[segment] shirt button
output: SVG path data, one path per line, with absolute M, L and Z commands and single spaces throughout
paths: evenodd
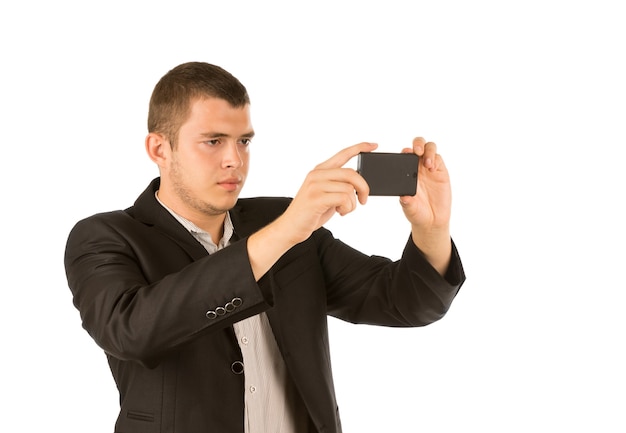
M 241 338 L 241 342 L 246 345 L 249 343 L 249 339 L 248 338 L 244 336 L 244 337 Z
M 254 394 L 257 390 L 255 386 L 250 386 L 250 392 Z

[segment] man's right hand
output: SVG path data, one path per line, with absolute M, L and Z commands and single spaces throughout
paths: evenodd
M 355 170 L 343 167 L 348 161 L 362 152 L 368 152 L 374 150 L 377 146 L 372 143 L 361 143 L 342 150 L 326 161 L 318 165 L 307 175 L 303 184 L 289 207 L 281 217 L 288 221 L 286 228 L 291 235 L 292 241 L 296 244 L 305 240 L 317 229 L 327 222 L 337 212 L 343 216 L 355 210 L 357 200 L 364 205 L 369 194 L 369 187 L 366 182 Z
M 343 167 L 348 161 L 362 152 L 369 152 L 376 149 L 377 144 L 364 142 L 349 147 L 342 150 L 326 161 L 316 166 L 306 177 L 300 189 L 285 212 L 275 221 L 251 236 L 248 241 L 248 252 L 252 269 L 257 280 L 261 278 L 285 252 L 295 245 L 307 239 L 312 233 L 323 225 L 336 213 L 346 215 L 355 209 L 357 200 L 364 205 L 370 192 L 366 182 L 355 170 Z

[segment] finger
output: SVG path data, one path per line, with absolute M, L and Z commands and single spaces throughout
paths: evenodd
M 434 170 L 439 171 L 446 171 L 447 169 L 444 161 L 440 154 L 437 154 L 434 161 Z
M 356 207 L 356 201 L 357 197 L 354 188 L 348 183 L 329 180 L 325 180 L 317 185 L 319 193 L 311 197 L 311 199 L 320 203 L 324 209 L 332 209 L 339 214 L 344 215 L 353 211 Z
M 436 170 L 437 147 L 434 142 L 427 142 L 424 146 L 424 152 L 422 157 L 423 163 L 426 168 L 430 170 Z
M 341 168 L 337 169 L 318 169 L 311 172 L 311 179 L 316 182 L 319 182 L 322 190 L 326 192 L 338 192 L 336 191 L 348 192 L 354 196 L 355 192 L 361 204 L 365 204 L 369 195 L 369 186 L 363 177 L 353 169 L 347 168 Z
M 339 204 L 339 205 L 334 208 L 336 212 L 343 216 L 351 212 L 356 209 L 356 197 L 353 191 L 352 193 L 348 194 L 338 194 L 336 198 Z
M 349 185 L 350 191 L 353 195 L 355 191 L 360 203 L 365 204 L 370 192 L 370 188 L 366 180 L 358 173 L 350 168 L 342 168 L 340 169 L 331 171 L 323 170 L 325 176 L 329 176 L 328 178 L 331 182 L 344 185 Z
M 355 210 L 356 208 L 356 200 L 353 192 L 350 194 L 339 193 L 328 193 L 323 196 L 319 203 L 326 215 L 330 210 L 334 213 L 338 213 L 343 216 Z
M 424 147 L 426 143 L 426 140 L 422 137 L 415 137 L 413 141 L 413 149 L 412 151 L 419 156 L 422 156 L 424 152 Z
M 402 207 L 406 207 L 409 206 L 412 201 L 414 196 L 400 196 L 399 199 L 400 204 Z
M 355 189 L 357 198 L 361 204 L 366 204 L 370 191 L 369 185 L 361 175 L 355 172 L 359 179 L 358 181 L 353 184 Z
M 321 169 L 338 168 L 343 166 L 352 158 L 362 152 L 370 152 L 377 148 L 377 144 L 375 143 L 364 142 L 348 147 L 342 150 L 326 161 L 321 163 L 316 166 L 317 169 Z

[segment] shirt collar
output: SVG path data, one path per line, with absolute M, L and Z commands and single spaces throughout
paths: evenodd
M 160 200 L 158 196 L 158 190 L 155 194 L 156 199 L 176 220 L 196 238 L 202 239 L 202 243 L 209 242 L 216 246 L 219 250 L 220 249 L 228 245 L 233 234 L 234 230 L 233 224 L 229 213 L 227 210 L 224 222 L 224 234 L 217 244 L 211 238 L 210 234 L 196 225 L 194 223 L 178 214 L 171 209 Z

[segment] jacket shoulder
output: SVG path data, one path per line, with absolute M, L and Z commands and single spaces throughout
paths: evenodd
M 70 237 L 75 232 L 84 229 L 99 227 L 111 227 L 111 228 L 128 226 L 138 224 L 134 217 L 133 219 L 131 208 L 124 210 L 118 210 L 98 213 L 87 217 L 80 220 L 75 224 L 70 233 Z
M 270 222 L 277 218 L 287 209 L 292 200 L 291 198 L 285 197 L 257 197 L 253 198 L 247 198 L 239 199 L 237 203 L 236 210 L 243 215 L 254 215 L 258 220 Z

